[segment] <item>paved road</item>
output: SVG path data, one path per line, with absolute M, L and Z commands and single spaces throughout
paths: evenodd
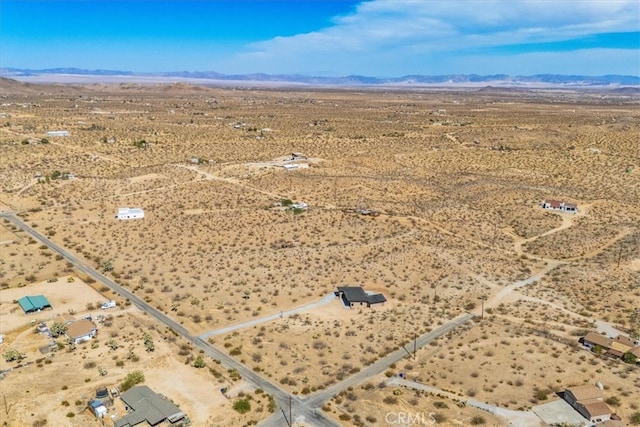
M 221 361 L 223 366 L 236 369 L 246 381 L 272 395 L 280 408 L 287 408 L 291 405 L 294 421 L 317 427 L 337 427 L 337 423 L 327 417 L 319 408 L 337 393 L 384 371 L 391 365 L 408 356 L 402 347 L 341 382 L 303 399 L 292 395 L 216 348 L 200 337 L 193 335 L 183 326 L 147 303 L 141 298 L 89 266 L 85 262 L 39 233 L 13 214 L 9 213 L 0 213 L 0 217 L 7 218 L 25 232 L 71 262 L 77 270 L 105 285 L 118 294 L 128 299 L 132 304 L 167 326 L 198 348 L 203 350 L 207 356 Z M 417 338 L 416 347 L 421 348 L 465 323 L 474 317 L 470 312 L 452 320 L 430 332 Z M 281 412 L 277 412 L 259 424 L 264 427 L 284 427 L 286 423 Z M 322 304 L 328 296 L 314 304 Z
M 315 308 L 325 305 L 336 299 L 336 295 L 332 292 L 321 299 L 308 304 L 278 313 L 259 318 L 214 330 L 203 333 L 199 337 L 203 339 L 207 339 L 211 336 L 215 336 L 229 333 L 239 329 L 243 329 L 271 321 L 308 311 Z
M 309 408 L 317 414 L 321 412 L 321 407 L 336 394 L 386 370 L 390 365 L 408 357 L 407 353 L 402 347 L 351 376 L 342 381 L 301 400 L 302 404 Z M 428 333 L 417 338 L 415 346 L 419 349 L 460 326 L 474 317 L 473 314 L 468 313 L 451 320 L 445 324 Z M 281 415 L 276 414 L 270 418 L 263 421 L 260 425 L 262 427 L 282 427 L 284 421 Z M 299 421 L 315 425 L 317 425 L 305 418 L 299 417 Z
M 341 382 L 327 388 L 317 393 L 302 400 L 305 403 L 313 407 L 320 407 L 332 397 L 342 391 L 384 371 L 391 365 L 409 356 L 403 347 L 389 354 L 363 369 L 357 373 Z M 416 339 L 416 348 L 420 349 L 435 340 L 462 325 L 474 317 L 474 315 L 468 313 L 451 320 L 430 332 L 421 336 Z M 412 350 L 413 344 L 411 343 L 408 350 Z
M 334 427 L 338 425 L 323 414 L 302 403 L 298 397 L 292 395 L 264 378 L 199 337 L 191 335 L 187 329 L 166 315 L 150 305 L 133 293 L 87 265 L 85 262 L 39 233 L 13 214 L 7 213 L 0 213 L 0 217 L 8 219 L 28 234 L 68 260 L 76 269 L 106 286 L 123 297 L 129 299 L 132 304 L 167 326 L 190 342 L 196 347 L 203 350 L 207 356 L 221 361 L 223 366 L 236 369 L 246 381 L 272 395 L 280 407 L 288 409 L 290 398 L 293 413 L 319 427 Z M 276 413 L 279 417 L 279 427 L 285 425 L 281 414 Z

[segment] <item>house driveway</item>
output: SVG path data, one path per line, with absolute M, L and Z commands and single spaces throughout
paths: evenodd
M 572 407 L 564 400 L 561 399 L 533 407 L 532 411 L 548 425 L 552 425 L 561 424 L 575 426 L 582 426 L 587 424 L 587 420 L 583 417 Z
M 295 308 L 259 318 L 218 329 L 206 332 L 199 335 L 199 338 L 206 339 L 213 336 L 226 334 L 233 331 L 250 327 L 264 323 L 269 322 L 291 316 L 292 315 L 302 313 L 327 304 L 336 299 L 335 293 L 332 292 L 321 299 L 311 303 Z

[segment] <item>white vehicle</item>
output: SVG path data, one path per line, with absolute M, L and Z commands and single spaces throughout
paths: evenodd
M 101 307 L 102 310 L 116 307 L 116 302 L 113 300 L 112 300 L 105 302 Z

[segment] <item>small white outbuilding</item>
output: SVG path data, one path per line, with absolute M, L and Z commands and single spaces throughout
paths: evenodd
M 119 208 L 117 214 L 114 218 L 121 219 L 140 219 L 144 218 L 144 210 L 141 208 L 130 208 L 127 207 L 123 208 Z
M 58 130 L 56 131 L 49 131 L 47 132 L 47 136 L 52 137 L 65 137 L 69 136 L 69 132 L 65 130 Z

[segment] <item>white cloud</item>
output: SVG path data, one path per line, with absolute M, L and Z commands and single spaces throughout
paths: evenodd
M 248 51 L 233 60 L 234 66 L 269 72 L 310 72 L 314 70 L 332 68 L 339 72 L 375 75 L 386 74 L 369 69 L 374 61 L 387 69 L 398 68 L 378 62 L 385 59 L 410 65 L 416 63 L 416 55 L 437 61 L 440 54 L 447 56 L 461 50 L 524 43 L 533 43 L 566 40 L 598 33 L 632 31 L 639 31 L 640 2 L 633 0 L 464 0 L 458 1 L 436 0 L 374 0 L 361 3 L 352 14 L 335 17 L 333 26 L 289 37 L 279 37 L 250 45 Z M 406 69 L 405 73 L 411 73 L 413 69 Z

